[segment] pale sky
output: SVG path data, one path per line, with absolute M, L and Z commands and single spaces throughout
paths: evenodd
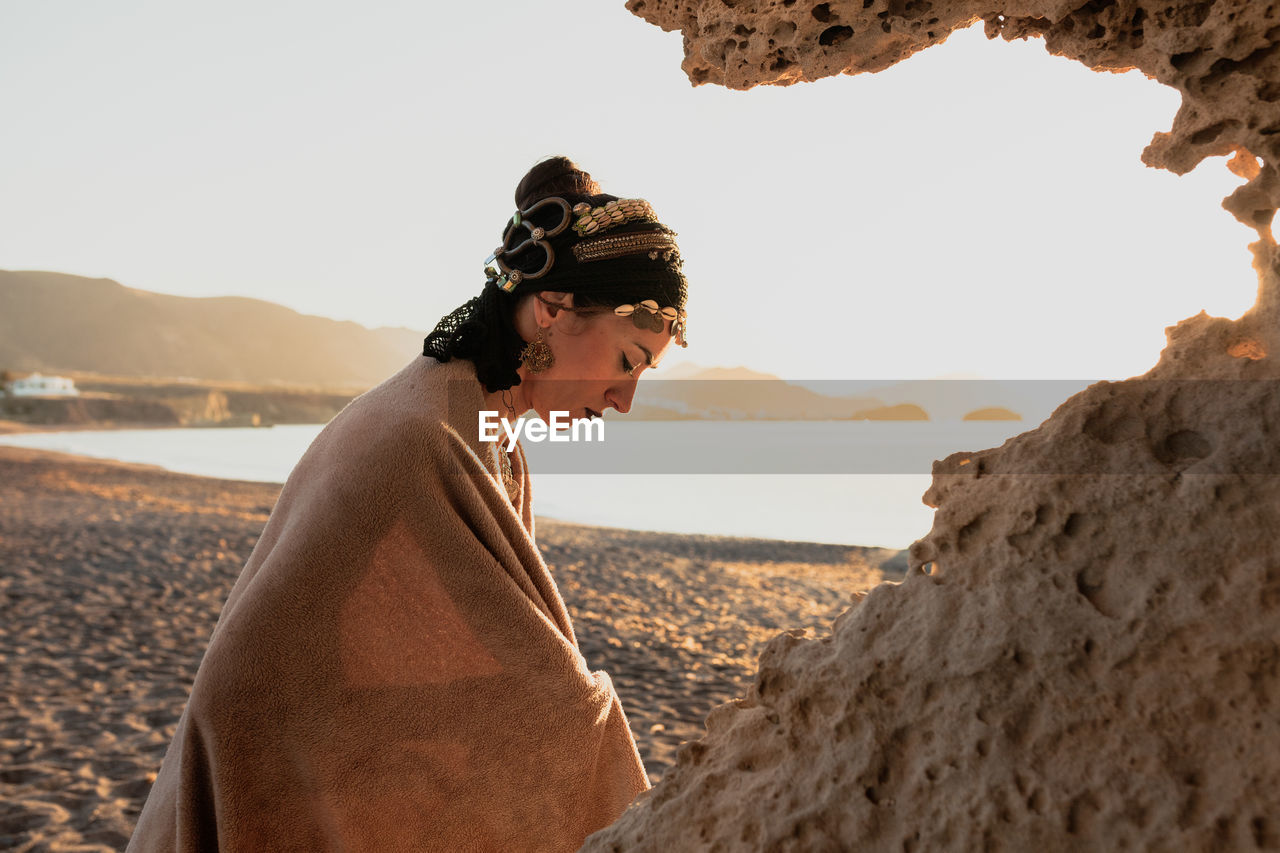
M 39 269 L 113 278 L 130 287 L 191 296 L 250 295 L 308 313 L 424 331 L 481 287 L 483 259 L 498 242 L 518 178 L 543 155 L 568 153 L 616 195 L 647 198 L 679 236 L 691 287 L 688 349 L 671 355 L 705 364 L 743 365 L 790 379 L 867 378 L 909 379 L 961 373 L 994 378 L 1119 378 L 1143 372 L 1156 362 L 1166 327 L 1200 310 L 1235 318 L 1252 304 L 1257 287 L 1246 246 L 1255 236 L 1219 206 L 1239 181 L 1217 157 L 1183 178 L 1142 166 L 1140 153 L 1155 132 L 1169 130 L 1179 96 L 1138 73 L 1100 74 L 1045 52 L 1042 42 L 987 42 L 979 25 L 885 72 L 747 92 L 691 86 L 680 69 L 681 39 L 629 14 L 620 0 L 461 3 L 371 2 L 27 2 L 0 0 L 0 269 Z

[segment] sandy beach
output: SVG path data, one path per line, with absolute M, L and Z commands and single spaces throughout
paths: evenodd
M 0 668 L 4 682 L 4 708 L 0 728 L 0 848 L 16 850 L 116 850 L 124 848 L 168 744 L 221 605 L 264 525 L 280 488 L 275 485 L 196 478 L 152 468 L 0 447 L 0 596 L 6 616 L 0 624 Z M 895 553 L 881 549 L 597 528 L 538 519 L 538 541 L 572 614 L 583 655 L 593 669 L 606 669 L 615 682 L 650 776 L 655 782 L 671 764 L 679 743 L 699 737 L 709 709 L 742 694 L 755 671 L 761 644 L 783 629 L 825 630 L 854 593 L 902 576 L 881 566 Z

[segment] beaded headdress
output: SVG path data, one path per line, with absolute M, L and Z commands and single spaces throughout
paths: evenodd
M 478 377 L 490 392 L 519 384 L 519 355 L 526 344 L 514 330 L 515 296 L 543 290 L 573 293 L 591 306 L 571 309 L 593 311 L 595 306 L 611 306 L 616 316 L 627 317 L 639 328 L 661 332 L 667 321 L 676 343 L 686 347 L 686 315 L 687 285 L 674 231 L 660 223 L 648 201 L 602 194 L 582 195 L 563 193 L 541 199 L 515 212 L 504 226 L 501 243 L 484 262 L 485 284 L 480 294 L 441 319 L 424 343 L 423 354 L 445 361 L 458 356 L 475 361 Z
M 675 239 L 676 233 L 660 224 L 647 200 L 610 198 L 597 205 L 585 200 L 570 205 L 569 199 L 557 196 L 543 199 L 523 210 L 517 210 L 505 227 L 503 242 L 485 261 L 486 284 L 512 294 L 523 282 L 544 278 L 558 262 L 554 243 L 570 241 L 573 259 L 571 269 L 556 273 L 555 281 L 538 288 L 578 293 L 595 288 L 570 286 L 576 281 L 583 284 L 600 277 L 591 272 L 606 272 L 611 278 L 625 274 L 620 270 L 589 270 L 580 274 L 576 268 L 597 262 L 628 258 L 634 261 L 644 257 L 659 265 L 646 272 L 660 279 L 678 279 L 675 300 L 679 305 L 659 306 L 654 298 L 615 306 L 615 315 L 630 316 L 637 327 L 661 332 L 665 320 L 672 322 L 672 334 L 679 345 L 687 348 L 684 297 L 687 289 L 681 269 L 682 263 Z M 630 223 L 642 224 L 642 229 L 604 235 Z

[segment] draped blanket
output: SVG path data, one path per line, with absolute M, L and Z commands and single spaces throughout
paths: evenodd
M 505 447 L 477 439 L 481 389 L 470 361 L 418 358 L 391 379 L 356 399 L 323 430 L 294 469 L 217 622 L 182 716 L 128 850 L 576 850 L 587 835 L 611 823 L 648 782 L 619 700 L 606 672 L 590 672 L 579 650 L 565 605 L 534 541 L 534 522 L 523 449 L 510 454 L 518 491 L 510 497 L 503 485 L 497 454 Z

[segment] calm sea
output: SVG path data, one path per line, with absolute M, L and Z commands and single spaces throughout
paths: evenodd
M 533 499 L 538 515 L 568 521 L 638 529 L 903 548 L 929 531 L 933 512 L 920 501 L 930 482 L 931 462 L 950 453 L 992 447 L 1033 426 L 1019 422 L 776 422 L 761 421 L 609 422 L 603 444 L 522 441 L 533 476 Z M 321 428 L 321 424 L 264 428 L 164 429 L 31 433 L 0 436 L 0 443 L 159 466 L 176 472 L 230 479 L 282 483 Z

